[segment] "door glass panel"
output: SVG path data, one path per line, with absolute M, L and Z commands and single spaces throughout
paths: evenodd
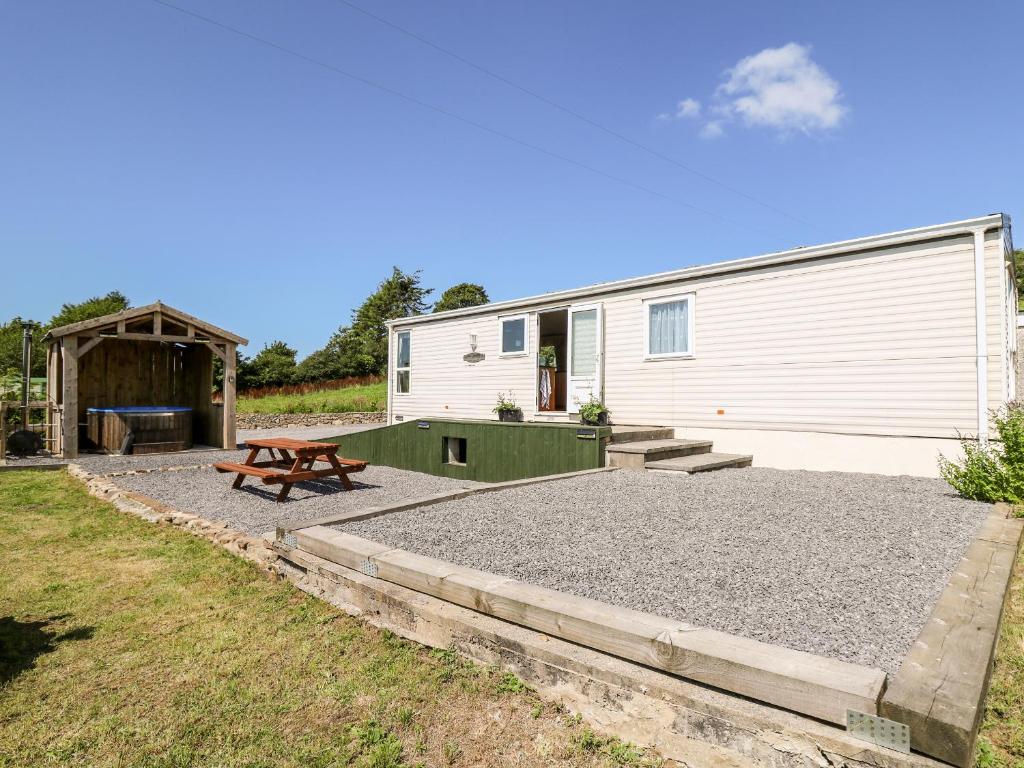
M 597 309 L 590 309 L 572 313 L 572 332 L 571 368 L 570 372 L 571 376 L 591 377 L 595 375 L 597 366 Z

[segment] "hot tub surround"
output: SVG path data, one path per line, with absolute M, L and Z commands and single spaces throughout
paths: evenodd
M 109 453 L 134 453 L 141 454 L 180 451 L 190 449 L 193 443 L 193 408 L 181 406 L 122 406 L 118 407 L 87 407 L 87 435 L 92 448 Z

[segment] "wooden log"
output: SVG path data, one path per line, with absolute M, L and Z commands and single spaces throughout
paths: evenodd
M 881 715 L 910 726 L 912 749 L 958 766 L 973 765 L 975 739 L 981 720 L 998 637 L 998 631 L 1010 579 L 1019 548 L 1024 519 L 1007 520 L 1002 511 L 994 509 L 958 566 L 935 606 L 929 619 L 896 674 L 892 676 L 880 704 Z
M 885 672 L 698 627 L 681 622 L 571 595 L 392 548 L 320 526 L 294 531 L 299 548 L 348 567 L 361 568 L 366 560 L 376 566 L 379 578 L 555 636 L 679 675 L 695 681 L 838 724 L 845 723 L 847 708 L 875 714 L 885 682 Z

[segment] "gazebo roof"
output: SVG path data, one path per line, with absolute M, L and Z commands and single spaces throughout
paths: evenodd
M 197 331 L 219 340 L 229 341 L 241 345 L 246 345 L 248 340 L 159 301 L 154 303 L 51 329 L 43 338 L 47 341 L 57 339 L 65 336 L 109 329 L 116 329 L 119 323 L 129 322 L 150 315 L 158 314 L 182 325 L 191 326 Z

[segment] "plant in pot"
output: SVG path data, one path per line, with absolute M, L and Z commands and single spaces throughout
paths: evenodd
M 522 421 L 522 410 L 517 404 L 511 391 L 510 391 L 507 397 L 502 393 L 498 393 L 498 398 L 496 406 L 492 409 L 498 416 L 500 422 L 518 422 Z
M 557 368 L 557 361 L 556 348 L 553 346 L 541 346 L 538 355 L 538 365 L 542 368 Z
M 597 398 L 592 395 L 586 403 L 581 404 L 580 409 L 580 420 L 582 424 L 596 426 L 604 426 L 608 424 L 609 416 L 609 412 L 605 405 Z

